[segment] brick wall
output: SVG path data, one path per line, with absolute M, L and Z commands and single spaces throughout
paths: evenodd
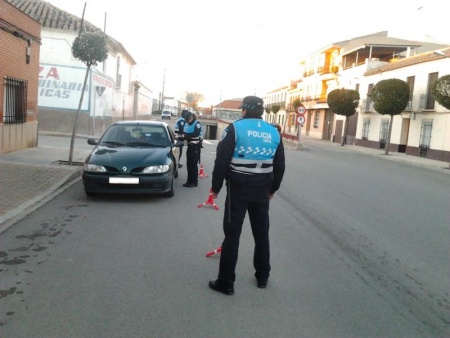
M 0 132 L 0 152 L 7 152 L 21 149 L 22 147 L 36 146 L 37 141 L 37 134 L 38 106 L 37 102 L 38 96 L 38 85 L 40 48 L 41 24 L 30 17 L 12 5 L 5 1 L 0 1 L 0 39 L 1 43 L 0 54 L 0 128 L 3 129 L 7 127 L 3 123 L 4 80 L 6 76 L 28 81 L 27 98 L 27 116 L 26 123 L 29 123 L 36 128 L 36 136 L 31 138 L 36 140 L 36 142 L 29 141 L 29 128 L 18 128 L 28 131 L 21 136 L 21 132 L 12 139 L 6 139 L 9 134 L 4 130 Z M 27 47 L 29 47 L 29 63 L 27 63 Z M 13 33 L 18 31 L 21 36 L 17 36 Z M 24 143 L 22 138 L 27 139 Z

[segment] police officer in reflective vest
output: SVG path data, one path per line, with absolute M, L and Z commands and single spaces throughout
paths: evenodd
M 285 167 L 284 149 L 280 134 L 276 128 L 262 119 L 263 109 L 263 100 L 255 96 L 246 96 L 243 101 L 241 107 L 243 114 L 243 118 L 232 123 L 225 129 L 218 145 L 212 179 L 211 196 L 216 199 L 226 179 L 227 192 L 223 222 L 223 229 L 225 237 L 222 246 L 218 278 L 209 282 L 209 287 L 214 290 L 229 295 L 234 295 L 235 269 L 237 262 L 240 236 L 245 215 L 248 212 L 255 244 L 253 260 L 257 287 L 262 288 L 266 287 L 271 268 L 270 263 L 269 230 L 269 202 L 279 188 L 284 175 Z
M 182 187 L 198 187 L 198 164 L 200 156 L 201 140 L 200 136 L 201 134 L 201 123 L 195 119 L 193 114 L 189 111 L 185 116 L 186 122 L 184 126 L 184 132 L 183 136 L 179 139 L 186 141 L 187 145 L 186 157 L 187 159 L 187 182 Z
M 181 116 L 179 117 L 175 123 L 174 131 L 177 136 L 181 136 L 184 132 L 185 118 L 186 114 L 190 112 L 187 110 L 182 110 L 181 112 Z M 178 167 L 180 168 L 183 166 L 180 163 L 182 155 L 183 146 L 181 146 L 179 152 L 179 156 Z

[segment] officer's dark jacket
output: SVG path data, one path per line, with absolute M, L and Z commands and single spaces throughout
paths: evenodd
M 230 164 L 231 164 L 236 144 L 235 139 L 235 129 L 233 124 L 230 124 L 225 130 L 224 135 L 217 147 L 217 153 L 213 172 L 212 185 L 212 192 L 219 193 L 223 185 L 224 179 L 229 179 L 233 185 L 233 183 L 242 185 L 243 184 L 250 186 L 260 186 L 267 185 L 271 194 L 278 190 L 284 175 L 285 167 L 285 162 L 284 147 L 281 139 L 273 159 L 273 172 L 252 174 L 246 173 L 239 173 L 231 170 Z M 251 116 L 246 116 L 242 118 L 256 118 Z M 276 128 L 274 126 L 274 131 L 278 132 Z

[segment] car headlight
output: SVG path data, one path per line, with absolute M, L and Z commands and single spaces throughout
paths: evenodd
M 168 171 L 169 169 L 169 165 L 159 165 L 157 166 L 151 166 L 144 168 L 143 173 L 148 174 L 164 173 Z
M 103 166 L 92 164 L 85 163 L 83 169 L 84 167 L 84 171 L 91 172 L 106 172 L 106 168 Z

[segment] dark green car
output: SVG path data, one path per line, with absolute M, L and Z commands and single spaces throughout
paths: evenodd
M 168 197 L 174 196 L 174 179 L 178 177 L 178 160 L 179 148 L 183 143 L 176 140 L 174 132 L 166 123 L 153 121 L 120 121 L 111 125 L 105 132 L 98 141 L 94 139 L 88 139 L 88 144 L 96 146 L 86 159 L 84 164 L 82 178 L 86 195 L 117 193 L 162 194 Z

